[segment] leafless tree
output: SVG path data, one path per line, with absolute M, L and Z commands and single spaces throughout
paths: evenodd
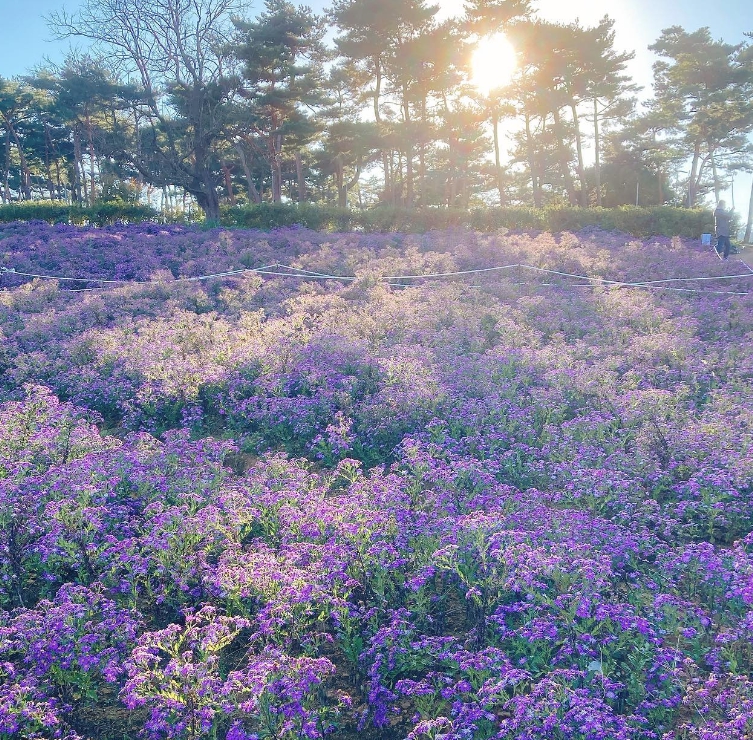
M 234 29 L 230 19 L 244 11 L 246 0 L 84 0 L 82 7 L 72 15 L 62 11 L 48 17 L 48 23 L 58 38 L 86 38 L 106 53 L 113 66 L 139 84 L 143 93 L 138 103 L 145 128 L 139 135 L 149 138 L 130 153 L 131 161 L 147 181 L 156 185 L 177 184 L 193 195 L 209 220 L 219 217 L 218 183 L 222 173 L 213 164 L 216 146 L 223 140 L 229 107 L 237 90 L 229 41 Z

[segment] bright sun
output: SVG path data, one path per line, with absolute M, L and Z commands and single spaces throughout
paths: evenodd
M 492 90 L 505 86 L 510 82 L 517 66 L 516 51 L 505 36 L 501 34 L 492 36 L 483 38 L 478 43 L 472 57 L 472 82 L 481 92 L 488 95 Z

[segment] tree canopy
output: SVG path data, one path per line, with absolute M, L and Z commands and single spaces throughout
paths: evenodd
M 153 198 L 162 191 L 164 205 L 195 202 L 211 220 L 218 217 L 221 203 L 309 201 L 343 206 L 468 207 L 495 204 L 610 206 L 630 202 L 696 205 L 707 193 L 719 197 L 736 170 L 753 170 L 753 53 L 750 40 L 735 45 L 711 38 L 709 29 L 666 28 L 651 48 L 657 55 L 652 98 L 638 105 L 638 89 L 627 72 L 633 54 L 616 47 L 614 21 L 607 16 L 593 27 L 548 22 L 537 17 L 526 0 L 466 0 L 462 14 L 440 21 L 437 6 L 425 0 L 335 0 L 322 17 L 288 0 L 267 0 L 254 17 L 242 0 L 85 0 L 78 13 L 55 13 L 48 20 L 58 37 L 91 41 L 87 54 L 74 54 L 59 68 L 39 69 L 25 79 L 0 79 L 0 123 L 5 142 L 0 195 L 4 201 L 47 198 L 85 204 L 108 198 Z M 515 50 L 516 68 L 488 92 L 475 85 L 471 62 L 478 43 L 503 32 Z

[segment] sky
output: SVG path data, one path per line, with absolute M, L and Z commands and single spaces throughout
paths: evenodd
M 615 20 L 616 45 L 620 51 L 635 51 L 636 57 L 628 70 L 635 81 L 649 92 L 652 77 L 651 66 L 656 57 L 646 48 L 657 39 L 664 28 L 679 25 L 690 31 L 706 26 L 710 29 L 712 37 L 736 44 L 744 39 L 744 32 L 753 32 L 753 14 L 749 0 L 607 0 L 531 0 L 541 18 L 561 22 L 580 21 L 583 26 L 595 25 L 606 13 Z M 69 41 L 55 41 L 43 17 L 62 8 L 74 12 L 81 0 L 0 0 L 0 76 L 7 78 L 27 73 L 46 59 L 60 63 L 70 45 Z M 735 185 L 736 210 L 746 217 L 751 178 L 739 175 Z M 434 0 L 440 4 L 442 16 L 456 15 L 462 10 L 463 0 Z M 314 11 L 321 11 L 330 4 L 330 0 L 307 0 Z M 252 12 L 264 6 L 262 0 L 250 3 Z M 727 203 L 732 200 L 728 192 Z
M 749 0 L 624 0 L 532 0 L 542 18 L 566 23 L 578 19 L 584 25 L 595 25 L 605 13 L 614 18 L 618 47 L 623 50 L 636 51 L 636 58 L 631 71 L 639 84 L 650 85 L 653 55 L 646 47 L 657 39 L 663 29 L 673 25 L 680 25 L 691 31 L 706 25 L 714 37 L 730 42 L 742 42 L 744 31 L 753 31 L 753 14 Z M 69 45 L 67 41 L 54 41 L 43 17 L 62 8 L 75 11 L 80 0 L 0 0 L 0 76 L 9 77 L 25 73 L 48 57 L 54 61 L 60 61 Z M 443 15 L 457 14 L 462 10 L 463 0 L 438 0 Z M 319 12 L 330 4 L 329 0 L 310 0 L 306 3 Z M 262 7 L 262 0 L 251 3 L 252 12 Z

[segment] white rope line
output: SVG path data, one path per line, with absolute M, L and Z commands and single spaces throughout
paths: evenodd
M 517 264 L 507 264 L 509 265 L 496 266 L 485 268 L 481 268 L 446 272 L 430 273 L 418 275 L 401 275 L 385 276 L 381 279 L 387 280 L 402 279 L 415 279 L 438 278 L 467 275 L 506 270 L 519 267 L 524 267 L 527 265 Z
M 278 267 L 290 270 L 294 270 L 301 274 L 290 274 L 291 277 L 302 277 L 307 276 L 326 278 L 328 279 L 351 280 L 357 279 L 353 276 L 339 276 L 308 270 L 309 269 L 295 267 L 280 263 Z
M 516 268 L 523 268 L 538 272 L 572 278 L 621 287 L 654 287 L 664 283 L 703 280 L 709 280 L 739 278 L 749 278 L 753 274 L 753 270 L 748 274 L 702 277 L 673 278 L 635 282 L 621 281 L 595 276 L 588 276 L 538 267 L 522 263 L 487 268 L 441 273 L 432 273 L 424 275 L 402 275 L 386 276 L 379 278 L 383 280 L 437 278 L 481 273 Z M 327 279 L 350 281 L 357 279 L 353 276 L 337 276 L 307 270 L 286 265 L 279 265 L 287 269 L 296 270 L 305 274 L 290 274 L 291 277 L 305 277 L 309 276 Z M 666 287 L 665 290 L 672 290 L 680 292 L 701 292 L 725 295 L 747 295 L 749 292 L 731 291 L 698 291 L 687 288 L 676 288 Z M 592 285 L 580 285 L 571 287 L 596 287 Z M 550 283 L 542 283 L 539 285 L 548 286 L 557 285 Z
M 220 277 L 224 277 L 250 273 L 262 272 L 268 269 L 279 267 L 279 262 L 257 268 L 243 268 L 207 275 L 174 278 L 168 281 L 156 280 L 112 279 L 93 277 L 72 277 L 30 273 L 20 271 L 13 268 L 0 267 L 0 274 L 9 274 L 35 278 L 61 281 L 84 282 L 96 282 L 108 284 L 123 285 L 135 284 L 140 285 L 200 281 Z
M 269 268 L 278 267 L 293 270 L 300 269 L 281 264 L 257 268 L 242 269 L 209 275 L 187 278 L 181 278 L 164 281 L 159 280 L 141 281 L 100 281 L 115 283 L 123 287 L 130 285 L 159 285 L 168 286 L 178 282 L 204 280 L 227 276 L 237 276 L 250 273 L 262 275 L 309 279 L 328 279 L 340 281 L 354 281 L 359 278 L 352 276 L 338 276 L 308 271 L 304 274 L 277 271 Z M 107 290 L 108 286 L 100 286 L 91 288 L 71 289 L 67 290 L 68 293 L 89 292 Z M 5 270 L 8 274 L 27 275 L 34 277 L 40 277 L 55 280 L 62 279 L 51 276 L 31 275 L 10 270 Z M 401 283 L 387 282 L 383 284 L 397 287 L 408 287 Z M 65 278 L 69 280 L 88 281 L 82 278 Z M 94 282 L 99 279 L 90 279 Z
M 613 287 L 631 287 L 659 291 L 669 291 L 698 294 L 732 295 L 745 296 L 753 294 L 749 291 L 724 291 L 700 289 L 681 288 L 668 286 L 656 286 L 626 283 L 615 283 Z M 512 283 L 504 283 L 508 285 L 543 287 L 564 287 L 560 284 L 554 283 L 543 283 L 516 282 Z M 587 288 L 585 289 L 600 287 L 600 285 L 594 284 L 576 284 L 567 286 L 570 289 Z M 489 286 L 471 284 L 467 287 L 477 288 L 481 289 Z M 408 287 L 404 285 L 399 287 Z
M 625 284 L 626 287 L 630 287 L 643 288 L 651 290 L 657 290 L 670 291 L 701 294 L 732 295 L 751 295 L 751 291 L 726 291 L 684 288 L 669 286 L 661 286 L 634 284 L 636 285 Z
M 588 281 L 588 284 L 570 287 L 594 287 L 601 285 L 669 290 L 681 292 L 709 293 L 723 295 L 748 295 L 750 292 L 734 291 L 697 290 L 689 288 L 671 287 L 667 283 L 684 282 L 693 282 L 747 278 L 753 277 L 753 269 L 740 260 L 749 272 L 732 275 L 681 277 L 629 282 L 550 269 L 524 263 L 516 263 L 492 267 L 432 273 L 383 276 L 376 278 L 381 281 L 416 280 L 455 277 L 495 272 L 517 268 L 530 270 L 535 272 Z M 278 262 L 256 268 L 244 268 L 225 271 L 207 275 L 177 278 L 168 281 L 156 280 L 140 280 L 74 277 L 30 273 L 0 266 L 0 274 L 9 274 L 40 279 L 77 282 L 94 282 L 102 284 L 102 287 L 75 289 L 68 292 L 85 292 L 105 289 L 105 285 L 149 285 L 153 284 L 168 285 L 172 283 L 202 281 L 217 278 L 239 276 L 245 274 L 255 274 L 303 279 L 332 280 L 350 282 L 358 280 L 358 275 L 335 275 L 296 267 Z M 402 283 L 387 282 L 396 287 L 407 287 Z M 285 269 L 291 272 L 280 272 Z M 546 286 L 553 284 L 540 283 Z
M 147 281 L 134 281 L 125 279 L 121 280 L 115 279 L 93 278 L 82 278 L 66 277 L 46 275 L 23 272 L 15 269 L 2 267 L 0 270 L 3 274 L 11 274 L 40 279 L 49 279 L 61 281 L 88 282 L 98 282 L 111 284 L 142 283 Z
M 643 281 L 639 283 L 631 283 L 634 285 L 645 285 L 660 284 L 672 282 L 695 281 L 724 280 L 738 278 L 750 278 L 753 272 L 749 273 L 744 273 L 719 276 L 702 276 L 682 278 L 681 277 Z
M 632 282 L 615 280 L 596 276 L 589 276 L 543 268 L 523 263 L 518 263 L 492 267 L 440 273 L 415 274 L 384 276 L 379 279 L 383 280 L 416 279 L 449 277 L 505 270 L 513 268 L 522 268 L 544 273 L 609 284 L 631 287 L 635 287 L 674 282 L 698 281 L 739 278 L 749 278 L 753 272 L 733 275 L 693 277 L 682 277 Z M 317 272 L 282 264 L 278 267 L 298 271 L 304 275 L 290 275 L 297 277 L 304 277 L 308 275 L 325 279 L 349 280 L 356 280 L 356 276 L 337 276 L 325 273 Z
M 483 268 L 443 272 L 420 274 L 414 274 L 383 276 L 379 276 L 378 280 L 391 280 L 424 279 L 450 277 L 468 275 L 488 272 L 505 270 L 525 266 L 520 264 L 515 263 L 506 265 Z M 332 279 L 346 281 L 353 281 L 358 279 L 358 276 L 348 275 L 334 275 L 296 267 L 284 264 L 278 264 L 277 267 L 295 271 L 295 273 L 269 273 L 272 274 L 282 274 L 292 277 L 315 277 L 325 279 Z M 590 279 L 584 276 L 579 276 L 585 279 Z
M 594 276 L 588 276 L 536 267 L 528 264 L 519 263 L 495 267 L 470 270 L 427 274 L 383 276 L 380 280 L 414 279 L 445 277 L 488 272 L 494 270 L 503 270 L 513 268 L 523 268 L 539 272 L 584 280 L 600 284 L 606 284 L 621 287 L 652 287 L 652 283 L 661 283 L 683 281 L 725 279 L 735 277 L 751 277 L 747 274 L 696 278 L 671 278 L 663 280 L 632 282 L 615 280 Z M 304 274 L 292 274 L 288 276 L 305 278 L 309 276 L 324 279 L 330 279 L 346 281 L 352 281 L 358 279 L 353 276 L 339 276 L 307 270 L 286 265 L 279 265 L 291 270 L 297 270 Z M 720 291 L 704 291 L 699 292 L 741 295 L 747 295 L 747 292 Z M 685 288 L 675 288 L 674 290 L 685 292 L 692 290 Z M 555 283 L 539 283 L 543 286 L 555 286 Z M 596 287 L 592 285 L 579 285 L 570 287 Z M 514 283 L 521 285 L 528 283 Z M 279 275 L 280 273 L 269 273 Z M 673 288 L 664 288 L 668 290 Z

